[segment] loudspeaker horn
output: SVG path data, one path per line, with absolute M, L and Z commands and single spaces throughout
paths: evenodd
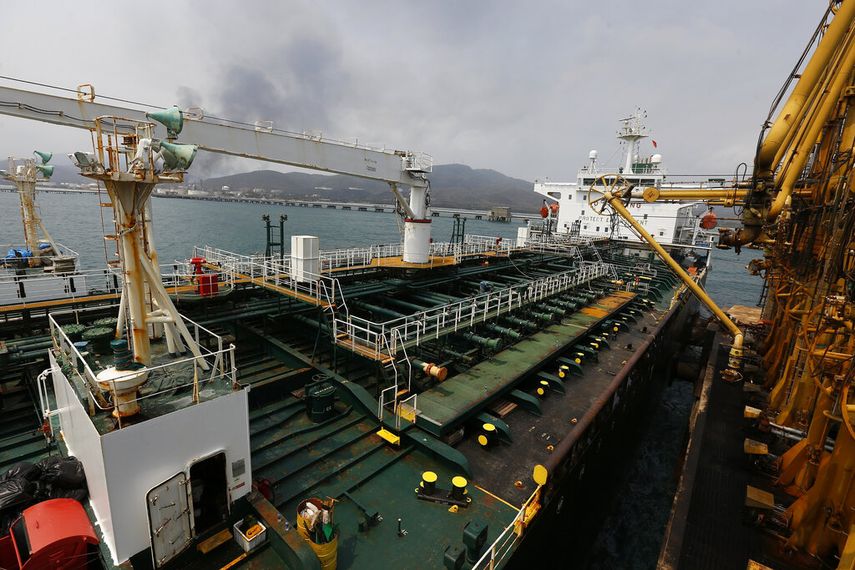
M 171 108 L 156 112 L 146 113 L 146 117 L 162 124 L 167 128 L 168 138 L 172 139 L 176 138 L 183 128 L 183 122 L 184 118 L 183 113 L 176 105 Z
M 40 172 L 45 179 L 49 179 L 53 174 L 55 167 L 54 165 L 49 165 L 44 164 L 40 165 L 36 165 L 36 169 Z
M 198 145 L 184 144 L 179 144 L 164 142 L 160 142 L 160 153 L 163 159 L 165 171 L 183 171 L 189 169 L 196 155 L 198 149 Z
M 35 150 L 34 153 L 36 155 L 41 159 L 43 165 L 49 163 L 52 157 L 52 153 Z

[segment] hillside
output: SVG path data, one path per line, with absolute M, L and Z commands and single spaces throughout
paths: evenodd
M 268 170 L 262 170 L 202 180 L 201 185 L 208 190 L 218 190 L 227 185 L 232 192 L 243 190 L 262 189 L 270 192 L 271 196 L 293 198 L 318 198 L 336 201 L 389 203 L 391 199 L 388 186 L 384 183 L 362 179 L 350 176 L 297 173 L 284 173 Z M 540 203 L 533 191 L 531 182 L 509 177 L 493 170 L 472 168 L 459 164 L 435 165 L 430 176 L 432 202 L 433 206 L 484 209 L 494 206 L 509 206 L 515 211 L 536 211 Z

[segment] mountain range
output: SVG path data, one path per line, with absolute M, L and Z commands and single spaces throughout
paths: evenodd
M 319 199 L 347 202 L 391 203 L 393 199 L 386 183 L 342 175 L 313 174 L 301 172 L 284 173 L 271 170 L 259 170 L 248 172 L 195 180 L 204 190 L 220 191 L 224 185 L 229 187 L 228 193 L 257 194 L 274 198 Z M 430 176 L 432 206 L 484 210 L 494 206 L 506 206 L 517 212 L 534 212 L 539 209 L 541 200 L 534 194 L 532 182 L 510 177 L 491 169 L 476 169 L 460 164 L 435 165 Z M 57 184 L 84 184 L 92 181 L 79 175 L 78 170 L 70 165 L 58 164 L 50 182 Z
M 300 172 L 283 173 L 270 170 L 260 170 L 251 172 L 206 179 L 200 183 L 205 190 L 221 190 L 223 186 L 228 186 L 230 192 L 261 189 L 273 197 L 301 199 L 325 199 L 333 201 L 380 203 L 390 203 L 392 199 L 389 187 L 386 183 L 342 175 L 309 174 Z M 435 165 L 430 176 L 432 206 L 477 209 L 487 209 L 494 206 L 509 206 L 513 211 L 534 212 L 539 208 L 540 201 L 533 191 L 533 184 L 527 181 L 506 176 L 494 170 L 476 169 L 460 164 Z

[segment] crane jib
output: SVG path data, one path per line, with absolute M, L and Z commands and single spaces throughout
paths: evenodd
M 426 166 L 417 165 L 413 153 L 381 150 L 358 145 L 326 140 L 320 137 L 226 122 L 211 118 L 196 118 L 188 116 L 181 134 L 181 141 L 195 144 L 207 151 L 376 180 L 408 186 L 425 187 L 427 183 L 425 173 L 430 171 L 430 163 Z M 95 118 L 109 116 L 129 120 L 126 128 L 117 120 L 117 129 L 131 131 L 131 121 L 148 121 L 144 110 L 0 86 L 0 114 L 75 128 L 93 130 Z M 166 128 L 158 124 L 154 136 L 167 138 Z

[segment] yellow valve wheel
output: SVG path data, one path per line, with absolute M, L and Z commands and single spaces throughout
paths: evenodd
M 588 203 L 594 211 L 601 215 L 607 215 L 610 209 L 608 201 L 609 197 L 618 197 L 625 206 L 628 205 L 632 195 L 632 189 L 634 185 L 630 184 L 628 180 L 619 174 L 612 173 L 599 176 L 590 186 L 588 192 Z

